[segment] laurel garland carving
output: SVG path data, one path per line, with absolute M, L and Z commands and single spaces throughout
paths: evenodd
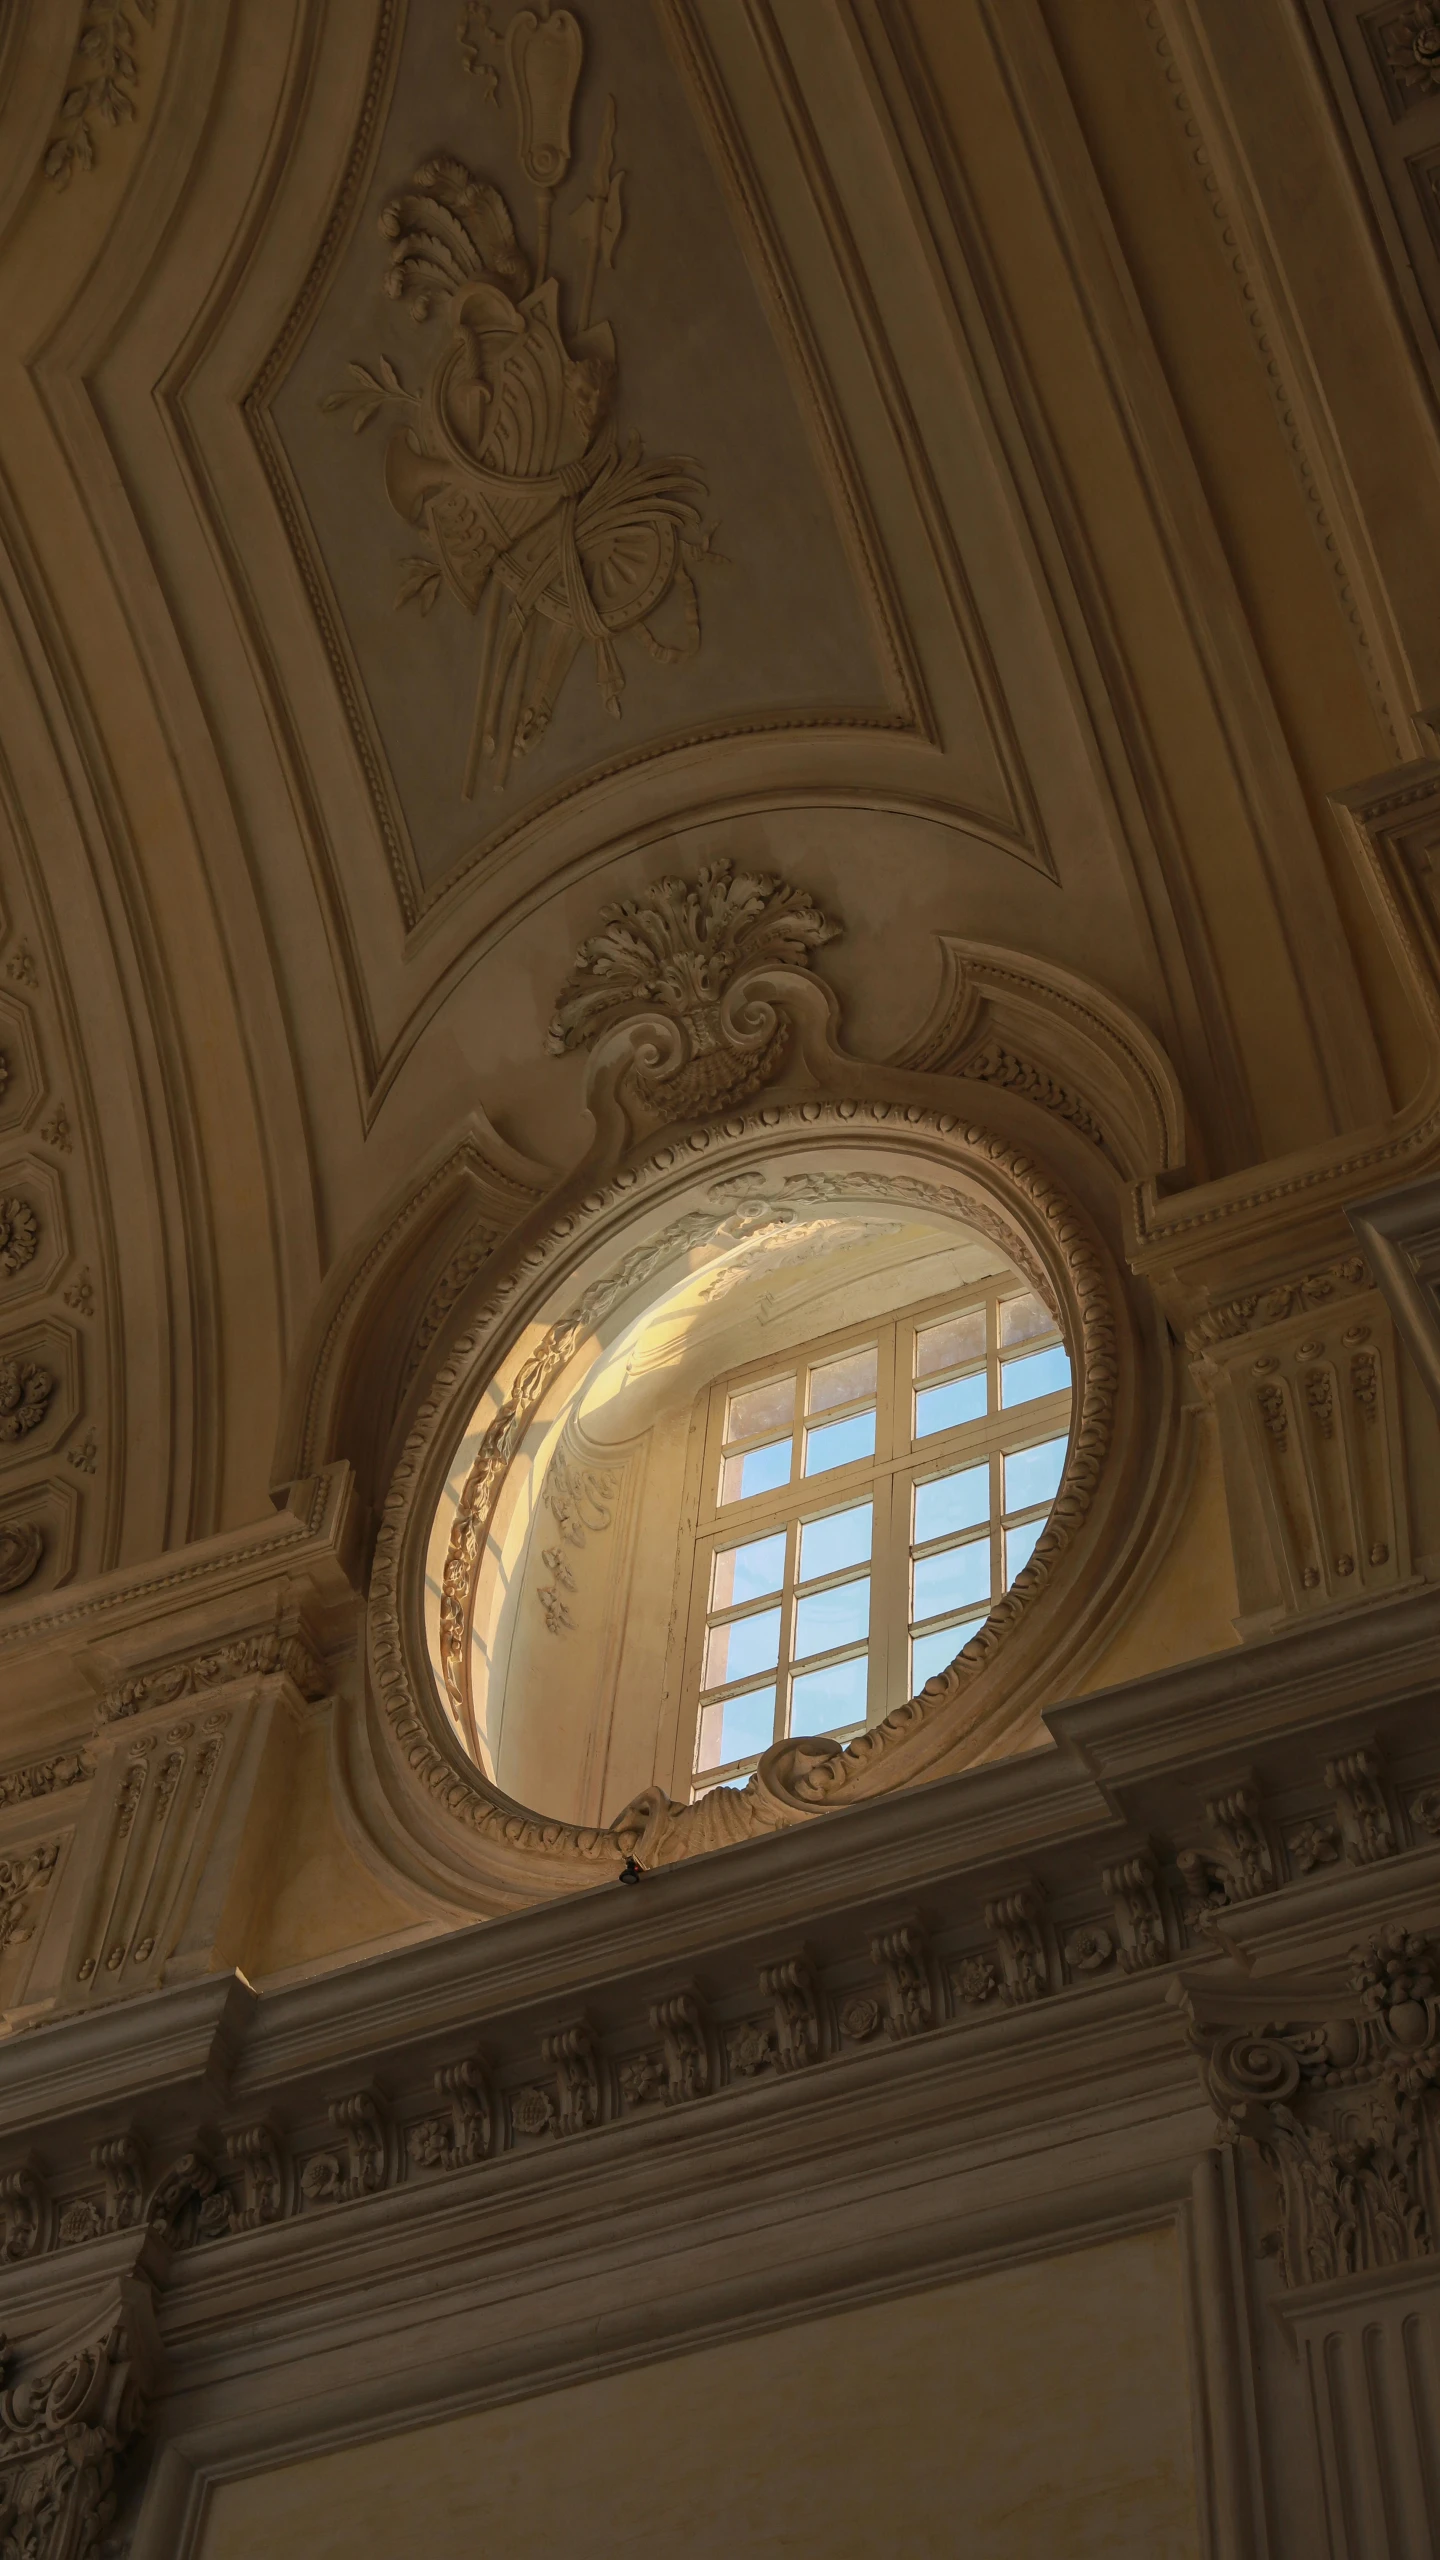
M 308 1702 L 324 1697 L 329 1685 L 326 1669 L 303 1638 L 269 1629 L 260 1635 L 237 1639 L 211 1651 L 148 1670 L 108 1691 L 100 1700 L 95 1714 L 102 1727 L 246 1676 L 286 1675 Z
M 1104 1132 L 1090 1109 L 1049 1073 L 1015 1054 L 997 1040 L 986 1043 L 962 1061 L 956 1071 L 966 1077 L 994 1083 L 1034 1101 L 1071 1124 L 1096 1146 L 1105 1148 Z
M 94 1763 L 84 1749 L 73 1749 L 55 1755 L 47 1760 L 0 1771 L 0 1809 L 35 1800 L 87 1781 L 94 1773 Z
M 67 188 L 76 169 L 87 170 L 94 166 L 96 122 L 115 128 L 135 117 L 134 91 L 140 74 L 133 50 L 134 32 L 126 12 L 131 0 L 88 0 L 66 88 L 43 163 L 45 175 L 58 192 Z M 132 0 L 145 24 L 154 26 L 157 0 Z
M 1076 1211 L 1029 1160 L 991 1131 L 918 1106 L 846 1100 L 764 1105 L 688 1132 L 556 1224 L 502 1281 L 453 1346 L 418 1413 L 390 1487 L 377 1537 L 371 1581 L 371 1665 L 375 1694 L 414 1776 L 444 1813 L 505 1846 L 594 1863 L 639 1846 L 652 1861 L 699 1853 L 839 1802 L 898 1745 L 984 1671 L 1044 1588 L 1090 1509 L 1111 1440 L 1117 1382 L 1117 1335 L 1099 1257 Z M 1049 1521 L 1032 1557 L 955 1662 L 891 1714 L 843 1747 L 823 1737 L 777 1744 L 745 1788 L 716 1790 L 687 1807 L 649 1789 L 604 1829 L 547 1820 L 496 1800 L 437 1745 L 413 1688 L 400 1629 L 399 1572 L 411 1492 L 438 1424 L 511 1297 L 553 1253 L 570 1245 L 579 1216 L 599 1216 L 713 1149 L 796 1131 L 860 1132 L 885 1127 L 937 1136 L 999 1180 L 1039 1220 L 1066 1275 L 1078 1315 L 1078 1390 L 1066 1466 Z M 691 1213 L 600 1280 L 528 1357 L 499 1415 L 488 1427 L 462 1493 L 443 1575 L 440 1652 L 444 1685 L 457 1714 L 463 1697 L 463 1653 L 473 1579 L 503 1475 L 540 1401 L 589 1327 L 685 1242 L 719 1230 L 701 1213 Z M 1015 1228 L 973 1194 L 920 1176 L 799 1175 L 784 1185 L 786 1197 L 886 1197 L 944 1209 L 1003 1237 L 1006 1249 L 1053 1303 L 1053 1282 Z M 716 1191 L 729 1205 L 733 1183 Z

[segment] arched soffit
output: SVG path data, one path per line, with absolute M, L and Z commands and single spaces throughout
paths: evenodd
M 1169 1360 L 1121 1274 L 1122 1201 L 1143 1168 L 1132 1132 L 1149 1124 L 1153 1174 L 1178 1118 L 1171 1078 L 1152 1042 L 1101 1008 L 1056 1073 L 1055 1030 L 1021 1054 L 987 1028 L 1014 955 L 994 955 L 987 985 L 973 954 L 953 953 L 953 1012 L 969 1035 L 955 1064 L 934 1068 L 867 1063 L 840 1046 L 836 1000 L 810 964 L 835 927 L 783 883 L 716 868 L 624 904 L 581 950 L 554 1021 L 553 1045 L 589 1047 L 590 1149 L 456 1288 L 417 1361 L 391 1437 L 395 1456 L 374 1547 L 369 1599 L 366 1728 L 350 1735 L 349 1778 L 361 1827 L 453 1906 L 488 1909 L 584 1886 L 610 1873 L 626 1850 L 664 1862 L 783 1825 L 1040 1736 L 1038 1709 L 1074 1673 L 1122 1592 L 1153 1562 L 1160 1484 L 1174 1418 Z M 532 1416 L 570 1360 L 695 1243 L 749 1207 L 846 1202 L 895 1206 L 993 1238 L 1060 1316 L 1077 1382 L 1069 1456 L 1050 1524 L 1033 1558 L 954 1665 L 844 1751 L 827 1742 L 777 1745 L 750 1786 L 681 1807 L 651 1791 L 606 1830 L 560 1823 L 500 1795 L 462 1751 L 431 1665 L 424 1593 L 434 1519 L 460 1447 L 487 1390 L 494 1417 L 475 1438 L 443 1572 L 452 1633 L 463 1624 L 487 1522 Z M 1033 978 L 1025 988 L 1032 1034 L 1065 1007 Z M 1129 1059 L 1128 1130 L 1107 1086 Z

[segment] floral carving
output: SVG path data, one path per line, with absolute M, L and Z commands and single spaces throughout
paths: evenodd
M 1319 1269 L 1222 1302 L 1210 1310 L 1186 1333 L 1186 1345 L 1192 1352 L 1243 1336 L 1246 1332 L 1328 1308 L 1335 1298 L 1354 1294 L 1372 1285 L 1364 1256 L 1352 1252 Z
M 758 966 L 808 967 L 812 952 L 837 937 L 841 928 L 823 916 L 808 896 L 771 875 L 733 875 L 732 863 L 723 859 L 701 869 L 694 884 L 674 877 L 662 879 L 646 894 L 602 911 L 604 930 L 582 943 L 559 997 L 547 1040 L 554 1054 L 588 1044 L 620 1014 L 642 1007 L 662 1010 L 680 1022 L 713 1015 L 726 988 L 742 969 Z
M 962 1960 L 955 1970 L 954 1981 L 958 1996 L 967 2007 L 980 2007 L 999 1996 L 1000 1984 L 994 1964 L 986 1957 L 974 1956 Z
M 67 86 L 43 164 L 46 176 L 58 191 L 67 187 L 75 169 L 90 169 L 94 163 L 96 122 L 115 127 L 135 116 L 134 89 L 138 78 L 133 29 L 126 11 L 130 0 L 88 0 Z M 155 22 L 156 0 L 133 0 L 133 5 L 147 24 Z
M 578 651 L 588 645 L 605 708 L 619 719 L 625 676 L 618 643 L 630 634 L 663 666 L 695 654 L 702 636 L 692 567 L 710 548 L 701 513 L 705 485 L 685 456 L 646 460 L 638 437 L 620 445 L 614 414 L 618 362 L 611 325 L 591 319 L 601 259 L 611 265 L 620 229 L 620 173 L 613 167 L 614 111 L 607 114 L 589 194 L 577 214 L 585 265 L 574 291 L 575 326 L 562 325 L 559 278 L 549 273 L 553 205 L 571 164 L 570 112 L 584 52 L 578 23 L 563 9 L 542 20 L 522 9 L 508 23 L 504 49 L 524 171 L 535 191 L 534 254 L 523 244 L 506 200 L 495 185 L 450 157 L 427 160 L 381 214 L 381 232 L 391 245 L 384 289 L 422 325 L 439 314 L 445 329 L 422 388 L 408 389 L 390 358 L 350 366 L 350 380 L 323 403 L 362 429 L 382 407 L 397 417 L 386 447 L 385 480 L 390 503 L 425 545 L 405 566 L 396 600 L 430 611 L 443 588 L 480 623 L 478 696 L 462 791 L 470 799 L 482 778 L 504 789 L 512 767 L 544 734 Z
M 1366 30 L 1392 117 L 1397 119 L 1440 91 L 1440 16 L 1429 0 L 1405 0 L 1405 5 L 1370 15 Z
M 538 2085 L 532 2085 L 516 2092 L 510 2102 L 511 2123 L 515 2132 L 527 2136 L 537 2136 L 549 2131 L 556 2119 L 555 2102 L 548 2089 Z
M 0 1524 L 0 1595 L 21 1588 L 36 1572 L 44 1550 L 44 1535 L 38 1523 L 24 1520 L 13 1520 Z
M 44 1418 L 55 1383 L 52 1373 L 36 1360 L 15 1355 L 0 1356 L 0 1439 L 14 1441 L 37 1427 Z
M 138 1675 L 107 1693 L 100 1701 L 96 1719 L 101 1725 L 128 1718 L 150 1708 L 166 1706 L 243 1676 L 285 1674 L 308 1702 L 325 1696 L 328 1684 L 324 1667 L 302 1638 L 268 1630 L 258 1636 L 238 1639 L 209 1653 L 192 1657 Z
M 1102 1926 L 1090 1925 L 1072 1932 L 1066 1940 L 1062 1951 L 1066 1966 L 1072 1972 L 1088 1976 L 1102 1971 L 1114 1961 L 1116 1953 L 1115 1943 L 1110 1931 Z
M 69 1750 L 44 1761 L 0 1771 L 0 1808 L 36 1799 L 88 1780 L 93 1774 L 93 1764 L 85 1751 Z
M 59 1843 L 46 1843 L 24 1855 L 0 1858 L 0 1952 L 31 1938 L 34 1925 L 31 1915 L 31 1896 L 48 1885 L 58 1859 Z
M 36 1213 L 29 1203 L 15 1196 L 0 1198 L 0 1275 L 12 1277 L 32 1260 L 36 1252 L 39 1231 Z

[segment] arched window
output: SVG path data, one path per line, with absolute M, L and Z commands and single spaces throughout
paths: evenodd
M 718 1380 L 709 1391 L 689 1613 L 686 1689 L 695 1704 L 694 1787 L 741 1783 L 766 1748 L 788 1735 L 852 1735 L 949 1663 L 1031 1556 L 1063 1473 L 1070 1415 L 1070 1363 L 1052 1312 L 1033 1291 L 991 1285 L 805 1343 L 779 1361 L 753 1363 Z

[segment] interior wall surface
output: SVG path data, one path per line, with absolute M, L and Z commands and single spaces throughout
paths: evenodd
M 215 2488 L 197 2550 L 201 2560 L 245 2560 L 263 2545 L 329 2560 L 385 2560 L 418 2542 L 436 2560 L 463 2560 L 498 2509 L 514 2560 L 547 2560 L 578 2537 L 597 2560 L 684 2550 L 708 2560 L 736 2551 L 863 2560 L 886 2549 L 938 2560 L 962 2540 L 987 2560 L 1025 2560 L 1053 2540 L 1091 2560 L 1199 2560 L 1201 2545 L 1187 2397 L 1180 2261 L 1173 2231 L 1163 2228 L 972 2278 L 969 2282 L 745 2338 Z

